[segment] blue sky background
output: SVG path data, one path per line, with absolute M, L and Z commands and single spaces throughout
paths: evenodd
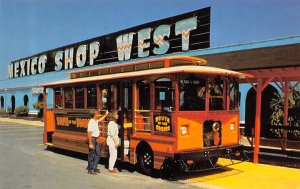
M 206 7 L 211 5 L 211 47 L 221 46 L 233 44 L 277 38 L 294 35 L 300 35 L 300 0 L 294 0 L 194 0 L 96 0 L 0 0 L 0 79 L 7 79 L 7 65 L 13 60 L 32 55 L 40 52 L 83 40 L 117 31 L 148 22 L 168 17 Z

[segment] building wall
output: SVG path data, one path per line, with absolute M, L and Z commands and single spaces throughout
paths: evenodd
M 19 107 L 24 105 L 24 96 L 27 95 L 28 97 L 28 105 L 29 111 L 33 112 L 36 111 L 33 106 L 33 104 L 37 102 L 39 97 L 39 94 L 34 94 L 32 93 L 32 89 L 31 87 L 29 88 L 25 88 L 19 89 L 17 88 L 12 90 L 12 89 L 7 90 L 7 92 L 0 92 L 0 98 L 3 97 L 4 99 L 4 108 L 7 109 L 8 107 L 12 108 L 12 96 L 15 96 L 15 108 Z M 47 107 L 49 108 L 53 108 L 53 90 L 51 89 L 48 90 L 47 101 Z

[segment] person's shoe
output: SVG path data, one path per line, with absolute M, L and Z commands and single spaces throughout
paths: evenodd
M 96 175 L 98 174 L 94 171 L 88 171 L 88 174 L 95 175 Z
M 118 172 L 114 169 L 115 170 L 109 170 L 109 173 L 116 173 Z
M 100 169 L 95 169 L 94 172 L 99 173 L 100 173 Z

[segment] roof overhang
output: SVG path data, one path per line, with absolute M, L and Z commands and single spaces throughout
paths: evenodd
M 40 86 L 49 87 L 51 87 L 63 85 L 78 84 L 82 84 L 92 82 L 109 80 L 124 79 L 147 76 L 151 76 L 167 74 L 177 74 L 184 73 L 197 74 L 216 75 L 220 75 L 236 77 L 244 78 L 245 77 L 253 77 L 252 75 L 234 71 L 223 69 L 205 66 L 180 66 L 176 67 L 173 67 L 156 69 L 139 71 L 123 73 L 114 74 L 98 76 L 86 77 L 85 78 L 69 79 L 60 81 L 46 84 Z

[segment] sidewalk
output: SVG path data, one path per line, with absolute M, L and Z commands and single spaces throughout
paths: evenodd
M 40 121 L 34 121 L 19 119 L 4 118 L 0 118 L 0 122 L 12 123 L 25 125 L 39 127 L 44 127 L 44 123 Z

